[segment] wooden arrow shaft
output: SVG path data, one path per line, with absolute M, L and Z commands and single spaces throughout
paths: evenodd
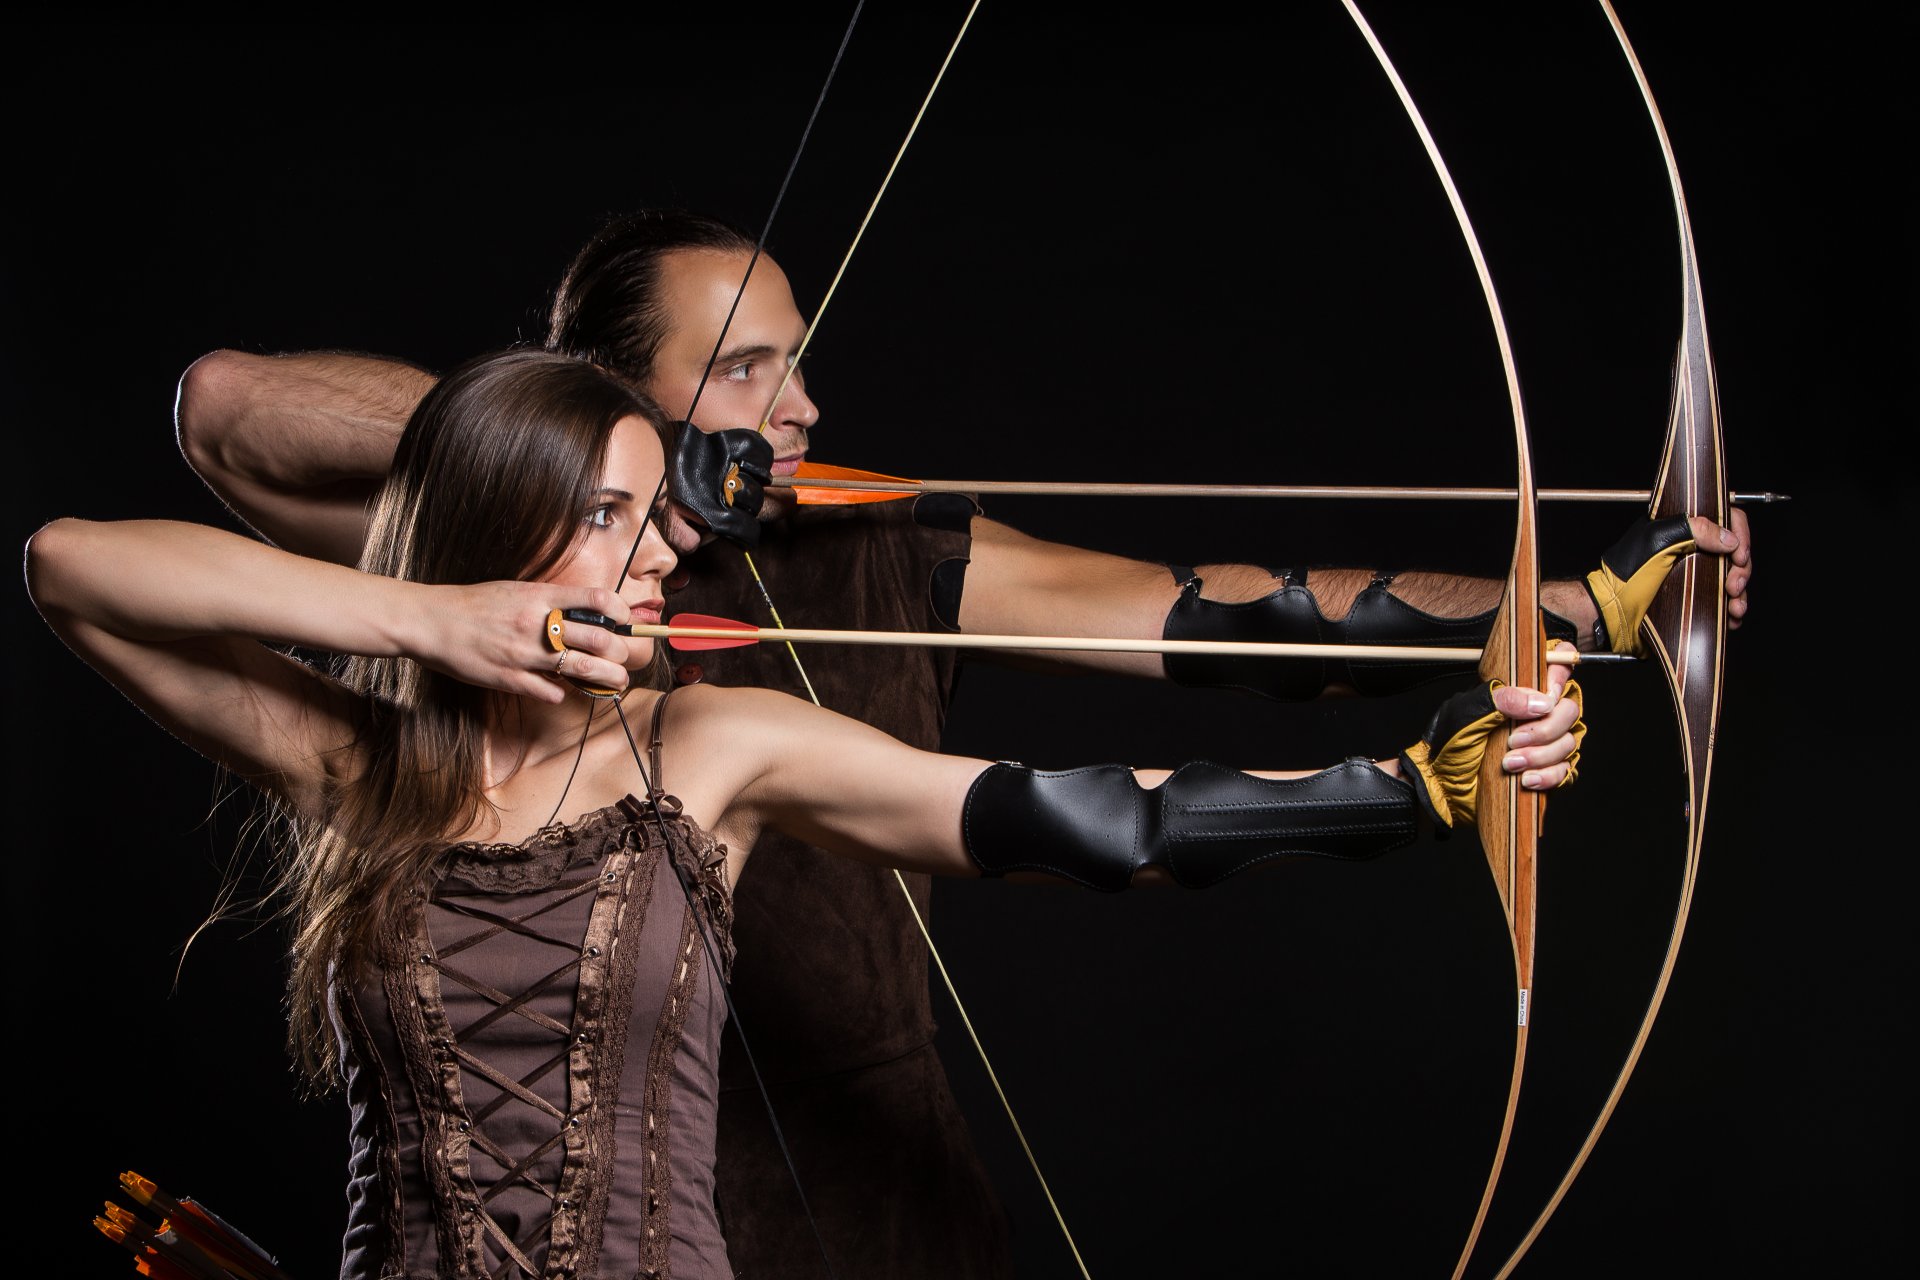
M 1480 648 L 1277 643 L 1263 642 L 1071 637 L 1067 636 L 869 631 L 832 629 L 687 627 L 671 625 L 632 624 L 613 628 L 620 634 L 643 638 L 715 640 L 901 646 L 925 646 L 972 649 L 1209 654 L 1285 658 L 1344 658 L 1473 664 L 1483 657 Z M 1618 654 L 1566 654 L 1567 664 L 1628 661 Z
M 768 487 L 806 491 L 841 491 L 866 494 L 898 494 L 945 493 L 1053 496 L 1287 499 L 1377 499 L 1475 501 L 1515 500 L 1515 488 L 1467 487 L 1316 485 L 1255 485 L 1163 483 L 1008 481 L 977 480 L 837 479 L 775 475 Z M 1648 504 L 1652 490 L 1561 488 L 1537 490 L 1537 498 L 1544 501 Z M 1734 503 L 1749 505 L 1786 501 L 1788 496 L 1770 491 L 1732 494 Z

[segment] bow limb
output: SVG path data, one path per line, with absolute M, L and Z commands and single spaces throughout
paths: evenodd
M 1687 843 L 1679 898 L 1668 943 L 1647 1008 L 1610 1092 L 1568 1170 L 1498 1276 L 1510 1274 L 1556 1211 L 1593 1150 L 1623 1094 L 1650 1035 L 1672 976 L 1689 916 L 1698 871 L 1723 679 L 1723 657 L 1727 630 L 1726 561 L 1722 556 L 1692 555 L 1683 560 L 1669 576 L 1641 626 L 1648 650 L 1657 658 L 1673 696 L 1687 778 Z M 1708 341 L 1695 243 L 1673 147 L 1644 71 L 1610 2 L 1599 0 L 1636 79 L 1660 144 L 1675 205 L 1682 281 L 1682 314 L 1668 431 L 1649 511 L 1654 518 L 1707 515 L 1724 527 L 1728 521 L 1728 492 L 1716 379 Z
M 1444 189 L 1476 271 L 1501 356 L 1515 434 L 1517 506 L 1515 544 L 1502 599 L 1478 672 L 1483 679 L 1544 688 L 1546 642 L 1540 618 L 1536 499 L 1524 406 L 1509 333 L 1484 255 L 1454 181 L 1408 89 L 1353 0 L 1341 0 L 1395 89 Z M 1536 938 L 1536 853 L 1544 802 L 1539 793 L 1525 790 L 1500 766 L 1504 751 L 1488 751 L 1483 762 L 1476 822 L 1486 859 L 1506 916 L 1513 955 L 1517 995 L 1514 1054 L 1501 1130 L 1475 1218 L 1453 1273 L 1457 1280 L 1469 1263 L 1497 1187 L 1511 1139 L 1524 1073 Z

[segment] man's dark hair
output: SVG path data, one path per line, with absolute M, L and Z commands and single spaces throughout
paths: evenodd
M 734 226 L 709 217 L 678 210 L 645 210 L 613 218 L 578 252 L 557 289 L 551 309 L 546 348 L 587 360 L 643 385 L 650 379 L 657 351 L 669 332 L 670 319 L 658 295 L 666 255 L 691 249 L 752 253 L 755 239 Z

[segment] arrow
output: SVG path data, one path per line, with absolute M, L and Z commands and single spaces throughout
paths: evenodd
M 766 487 L 793 490 L 802 505 L 842 505 L 900 500 L 905 497 L 929 493 L 1059 496 L 1287 499 L 1373 499 L 1482 501 L 1515 500 L 1515 488 L 1477 487 L 1322 485 L 1258 485 L 1173 483 L 1004 481 L 970 479 L 916 480 L 834 465 L 803 462 L 792 476 L 773 476 Z M 1651 489 L 1559 488 L 1538 490 L 1536 497 L 1544 501 L 1648 504 L 1652 498 Z M 1757 505 L 1787 502 L 1791 496 L 1769 490 L 1732 494 L 1736 504 Z
M 624 636 L 667 640 L 675 650 L 690 651 L 732 648 L 762 642 L 786 642 L 1056 651 L 1217 654 L 1270 657 L 1359 658 L 1402 661 L 1474 664 L 1482 659 L 1483 649 L 1465 647 L 1356 645 L 1032 635 L 868 631 L 844 629 L 763 628 L 730 619 L 690 613 L 679 614 L 670 624 L 617 624 L 605 616 L 581 609 L 563 612 L 566 621 L 603 627 Z M 1637 657 L 1608 653 L 1570 653 L 1553 658 L 1568 665 L 1634 663 Z

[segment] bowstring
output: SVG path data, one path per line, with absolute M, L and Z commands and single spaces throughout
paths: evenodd
M 899 869 L 892 869 L 893 878 L 927 947 L 929 955 L 984 1070 L 1083 1280 L 1091 1280 L 1089 1271 L 1029 1141 L 911 891 Z M 982 0 L 973 0 L 850 243 L 756 429 L 765 435 L 779 401 L 790 384 L 840 282 L 952 62 Z M 749 550 L 743 546 L 741 551 L 750 574 L 777 630 L 788 629 Z M 825 708 L 791 640 L 783 644 L 812 702 Z
M 692 419 L 765 245 L 862 13 L 866 0 L 857 0 L 748 261 L 740 283 L 683 419 L 691 427 Z M 717 983 L 763 1104 L 772 1130 L 829 1277 L 836 1276 L 820 1227 L 809 1203 L 766 1084 L 751 1051 L 746 1030 L 724 979 Z M 624 713 L 621 694 L 604 700 L 611 702 L 654 810 L 655 821 L 709 958 L 717 976 L 721 971 L 710 922 L 694 902 L 691 889 L 675 859 L 675 846 L 657 806 L 652 804 L 652 784 Z M 617 592 L 626 579 L 667 487 L 665 468 L 643 511 L 633 542 L 610 588 Z M 574 764 L 554 810 L 556 817 L 570 787 L 600 700 L 589 695 L 591 703 Z

